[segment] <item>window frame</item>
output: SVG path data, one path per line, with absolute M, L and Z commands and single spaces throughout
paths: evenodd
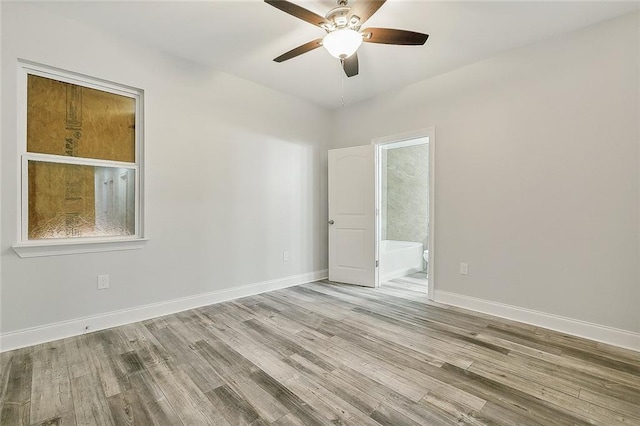
M 145 214 L 144 205 L 144 128 L 143 112 L 144 90 L 48 66 L 21 60 L 18 63 L 17 99 L 18 113 L 17 119 L 18 167 L 18 229 L 17 242 L 12 248 L 21 257 L 32 257 L 136 249 L 142 248 L 147 240 L 144 231 Z M 27 152 L 27 81 L 30 74 L 120 95 L 135 99 L 135 143 L 133 163 L 118 161 Z M 135 222 L 133 235 L 117 236 L 83 237 L 41 239 L 31 240 L 28 237 L 28 201 L 29 182 L 28 177 L 28 161 L 38 161 L 113 168 L 123 168 L 133 170 L 135 178 L 134 193 Z

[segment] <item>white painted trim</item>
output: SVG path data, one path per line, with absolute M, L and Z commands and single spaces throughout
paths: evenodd
M 20 258 L 24 258 L 65 255 L 102 252 L 143 249 L 148 239 L 142 238 L 119 237 L 113 237 L 109 238 L 100 238 L 92 239 L 86 238 L 75 240 L 70 240 L 66 239 L 62 241 L 53 240 L 49 241 L 38 240 L 34 243 L 29 242 L 16 244 L 12 246 L 13 249 Z
M 18 63 L 19 69 L 25 70 L 27 74 L 31 74 L 68 83 L 79 85 L 136 99 L 139 96 L 141 91 L 139 88 L 120 83 L 116 83 L 108 80 L 47 65 L 20 58 L 18 58 Z
M 98 252 L 117 250 L 139 249 L 143 247 L 146 240 L 144 222 L 146 218 L 144 186 L 145 177 L 144 172 L 144 90 L 98 78 L 37 63 L 19 58 L 17 64 L 17 82 L 18 94 L 17 98 L 18 174 L 17 184 L 20 197 L 18 208 L 18 228 L 17 243 L 12 247 L 20 257 L 30 257 Z M 75 238 L 61 238 L 54 241 L 61 246 L 55 249 L 53 241 L 43 240 L 28 240 L 28 160 L 70 164 L 125 168 L 135 170 L 135 240 L 130 236 L 121 239 L 115 238 L 82 238 L 87 242 L 82 244 Z M 76 157 L 71 157 L 27 152 L 27 85 L 28 75 L 35 75 L 74 84 L 135 99 L 135 161 L 132 163 Z M 38 243 L 42 245 L 41 249 L 34 248 Z
M 428 184 L 429 196 L 428 198 L 429 202 L 429 213 L 428 260 L 427 266 L 428 288 L 427 298 L 431 301 L 435 301 L 435 285 L 436 281 L 435 268 L 435 225 L 436 217 L 435 210 L 436 188 L 436 131 L 434 126 L 426 130 L 429 138 L 429 180 Z
M 374 287 L 376 288 L 380 287 L 380 284 L 384 281 L 380 273 L 380 258 L 382 233 L 381 229 L 382 223 L 382 202 L 381 198 L 382 178 L 381 145 L 374 145 L 374 197 L 375 211 L 374 217 L 375 221 L 374 230 L 375 234 L 374 239 L 374 250 L 376 263 L 374 281 Z
M 471 310 L 549 329 L 568 334 L 629 349 L 640 352 L 640 333 L 633 332 L 588 322 L 524 308 L 449 292 L 436 290 L 435 295 L 435 301 L 441 303 Z
M 52 163 L 77 165 L 88 166 L 114 168 L 122 168 L 126 169 L 137 170 L 139 166 L 135 163 L 121 162 L 116 161 L 95 159 L 82 157 L 68 157 L 57 155 L 45 154 L 28 152 L 23 155 L 23 167 L 29 161 L 45 162 Z
M 327 278 L 328 270 L 320 270 L 313 272 L 239 286 L 162 302 L 139 306 L 86 317 L 69 320 L 47 325 L 34 327 L 7 333 L 0 335 L 0 352 L 6 351 L 83 334 L 87 332 L 87 328 L 91 332 L 123 325 L 200 307 L 285 288 Z
M 391 135 L 389 135 L 372 139 L 372 145 L 380 145 L 390 143 L 394 143 L 414 139 L 433 136 L 435 132 L 435 127 L 429 127 L 427 128 L 419 129 Z
M 429 256 L 427 268 L 428 278 L 428 292 L 427 296 L 429 300 L 434 301 L 435 287 L 435 196 L 436 134 L 435 127 L 430 127 L 372 139 L 372 145 L 376 146 L 375 155 L 375 175 L 376 231 L 376 259 L 379 259 L 379 244 L 381 236 L 381 200 L 379 195 L 381 188 L 380 163 L 380 154 L 385 145 L 396 144 L 402 144 L 402 146 L 411 146 L 414 140 L 428 138 L 429 148 L 429 180 L 428 184 L 429 192 L 429 233 L 428 244 Z M 375 287 L 379 287 L 380 283 L 383 282 L 383 278 L 376 273 Z M 421 141 L 415 144 L 426 143 Z
M 384 150 L 403 148 L 415 146 L 424 144 L 428 143 L 428 137 L 419 137 L 414 139 L 409 139 L 398 142 L 393 142 L 385 143 L 381 144 L 381 148 Z

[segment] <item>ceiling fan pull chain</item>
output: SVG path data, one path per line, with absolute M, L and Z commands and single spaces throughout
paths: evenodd
M 341 106 L 343 109 L 345 105 L 344 94 L 344 79 L 345 75 L 344 68 L 344 59 L 340 59 L 342 70 L 343 71 L 341 74 Z

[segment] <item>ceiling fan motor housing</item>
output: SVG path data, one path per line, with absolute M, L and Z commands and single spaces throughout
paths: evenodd
M 349 23 L 349 17 L 348 15 L 351 8 L 344 6 L 339 6 L 332 9 L 326 14 L 326 19 L 329 24 L 325 29 L 329 32 L 337 29 L 346 27 Z

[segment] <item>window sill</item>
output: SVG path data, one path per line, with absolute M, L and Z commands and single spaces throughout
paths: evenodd
M 52 256 L 90 253 L 140 249 L 144 247 L 148 239 L 144 238 L 137 238 L 136 239 L 106 240 L 64 241 L 47 241 L 45 242 L 41 241 L 15 244 L 12 247 L 19 257 L 24 258 Z

